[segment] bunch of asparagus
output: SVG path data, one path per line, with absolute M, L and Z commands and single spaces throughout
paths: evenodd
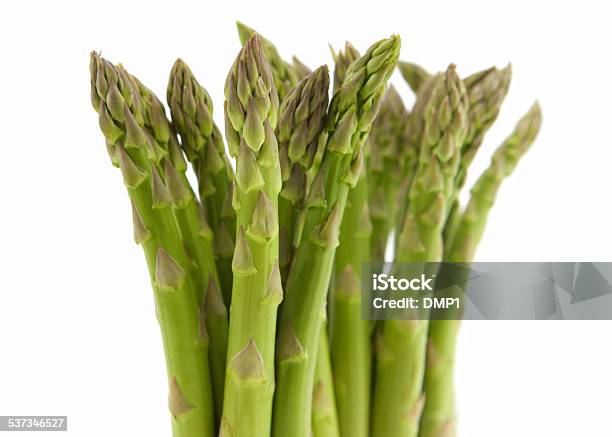
M 242 46 L 225 82 L 225 140 L 213 118 L 212 99 L 181 59 L 172 67 L 166 95 L 171 121 L 159 99 L 126 69 L 92 53 L 90 62 L 92 101 L 112 164 L 121 170 L 131 203 L 135 240 L 143 249 L 149 270 L 165 352 L 169 382 L 169 403 L 174 437 L 280 437 L 397 436 L 446 437 L 454 435 L 453 361 L 458 321 L 390 320 L 374 323 L 361 319 L 360 273 L 364 262 L 382 261 L 389 242 L 394 248 L 395 261 L 472 261 L 499 187 L 535 139 L 542 118 L 537 103 L 529 110 L 506 141 L 494 153 L 491 164 L 474 185 L 467 206 L 458 203 L 469 166 L 500 109 L 510 82 L 510 68 L 491 68 L 461 80 L 452 64 L 446 71 L 431 75 L 417 65 L 399 62 L 399 69 L 417 97 L 410 112 L 388 80 L 398 64 L 400 40 L 396 35 L 375 43 L 361 55 L 350 43 L 334 54 L 333 91 L 329 102 L 330 77 L 326 65 L 312 71 L 295 57 L 291 63 L 284 61 L 273 44 L 239 22 L 238 28 Z M 196 177 L 196 190 L 187 181 L 188 162 Z

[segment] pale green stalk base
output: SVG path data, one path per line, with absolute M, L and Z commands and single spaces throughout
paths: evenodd
M 376 340 L 376 369 L 374 397 L 372 415 L 372 437 L 386 437 L 391 436 L 414 437 L 418 436 L 419 420 L 424 402 L 422 394 L 422 386 L 425 367 L 427 331 L 428 324 L 427 320 L 389 320 L 377 325 L 379 330 Z
M 208 340 L 200 336 L 200 321 L 191 291 L 186 286 L 175 290 L 164 290 L 159 287 L 155 287 L 157 313 L 162 333 L 168 373 L 170 377 L 170 408 L 172 415 L 173 437 L 193 437 L 214 436 L 214 410 L 212 406 L 212 397 L 210 391 L 202 391 L 201 387 L 211 387 L 210 374 L 208 366 Z
M 293 314 L 292 318 L 282 319 L 280 325 L 277 367 L 277 380 L 283 383 L 277 385 L 274 401 L 273 436 L 278 437 L 286 436 L 309 437 L 312 417 L 312 391 L 314 384 L 314 370 L 321 327 L 320 312 L 323 308 L 333 265 L 334 250 L 327 250 L 308 241 L 302 243 L 302 247 L 307 247 L 309 251 L 298 252 L 294 260 L 287 286 L 287 296 L 283 306 L 282 313 Z M 305 308 L 316 308 L 318 311 L 294 311 L 297 306 Z M 309 290 L 308 294 L 299 290 Z
M 429 325 L 426 369 L 424 384 L 426 403 L 420 422 L 419 437 L 455 437 L 455 414 L 453 393 L 454 389 L 454 360 L 458 333 L 460 324 L 460 320 L 432 320 Z

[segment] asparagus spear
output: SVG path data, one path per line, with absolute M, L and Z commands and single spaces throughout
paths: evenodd
M 181 137 L 181 145 L 197 176 L 200 198 L 205 207 L 206 217 L 212 228 L 215 240 L 217 268 L 225 303 L 229 306 L 232 284 L 231 257 L 232 257 L 235 235 L 235 214 L 231 206 L 231 182 L 233 178 L 233 171 L 225 152 L 222 136 L 212 117 L 213 108 L 211 98 L 205 89 L 200 85 L 187 65 L 179 58 L 172 68 L 167 89 L 167 100 L 171 111 L 173 123 Z
M 395 236 L 395 251 L 397 254 L 399 238 L 403 228 L 410 201 L 409 195 L 417 169 L 419 156 L 425 128 L 425 110 L 431 97 L 434 84 L 433 76 L 424 82 L 417 93 L 416 100 L 408 119 L 408 123 L 406 135 L 406 147 L 414 152 L 407 152 L 404 171 L 407 176 L 401 184 L 398 205 L 398 212 L 396 217 Z
M 361 319 L 360 279 L 361 263 L 369 261 L 372 226 L 368 204 L 368 172 L 362 171 L 356 185 L 349 192 L 340 231 L 339 245 L 335 257 L 335 277 L 330 288 L 330 347 L 332 366 L 334 370 L 334 389 L 337 402 L 339 423 L 341 435 L 368 436 L 371 380 L 371 353 L 370 340 L 371 328 L 369 323 Z M 346 63 L 359 54 L 347 43 L 348 49 L 334 57 L 340 61 L 336 63 L 335 79 L 343 82 L 346 74 Z
M 151 107 L 151 102 L 143 102 L 139 84 L 121 68 L 117 68 L 94 52 L 90 62 L 92 102 L 99 115 L 101 130 L 105 136 L 111 157 L 120 167 L 132 203 L 135 241 L 143 247 L 153 285 L 157 314 L 163 338 L 170 387 L 169 406 L 172 415 L 173 435 L 179 437 L 213 436 L 214 422 L 210 376 L 207 357 L 208 339 L 197 301 L 198 292 L 194 276 L 190 274 L 190 262 L 181 242 L 181 236 L 170 206 L 176 197 L 177 191 L 169 179 L 161 180 L 159 167 L 162 160 L 170 162 L 169 155 L 178 158 L 172 150 L 171 138 L 167 123 L 154 119 L 161 114 Z
M 462 150 L 461 162 L 455 181 L 455 189 L 453 205 L 449 213 L 444 231 L 445 259 L 449 260 L 449 254 L 462 220 L 462 212 L 459 206 L 458 196 L 465 183 L 468 170 L 482 142 L 486 132 L 497 118 L 502 103 L 507 93 L 511 77 L 511 65 L 501 70 L 493 67 L 469 76 L 465 80 L 470 102 L 469 115 L 469 129 Z M 428 341 L 427 366 L 425 377 L 426 402 L 420 428 L 420 436 L 433 436 L 451 434 L 455 432 L 454 414 L 453 377 L 455 347 L 460 323 L 456 320 L 433 320 L 429 326 Z M 463 259 L 469 262 L 471 258 Z
M 536 102 L 519 122 L 512 133 L 494 153 L 490 166 L 480 177 L 472 189 L 472 195 L 467 207 L 460 220 L 455 240 L 448 254 L 448 262 L 471 262 L 483 233 L 489 212 L 494 203 L 496 195 L 504 179 L 511 175 L 519 161 L 533 143 L 539 131 L 541 123 L 541 112 L 539 106 Z M 421 420 L 419 437 L 440 437 L 454 434 L 455 423 L 454 400 L 454 361 L 456 341 L 460 324 L 460 320 L 432 320 L 429 329 L 427 364 L 424 382 L 426 397 L 425 406 Z
M 200 86 L 187 65 L 180 59 L 175 62 L 171 72 L 167 90 L 167 99 L 171 110 L 173 122 L 181 137 L 181 145 L 197 176 L 200 194 L 200 199 L 204 202 L 206 219 L 211 225 L 216 242 L 221 238 L 224 229 L 235 229 L 234 214 L 222 216 L 223 206 L 230 194 L 228 187 L 233 175 L 232 169 L 225 154 L 223 142 L 219 130 L 212 119 L 212 102 L 206 90 Z M 228 334 L 226 306 L 229 302 L 232 278 L 230 251 L 217 252 L 216 264 L 220 275 L 219 285 L 216 281 L 209 281 L 207 285 L 209 294 L 203 304 L 207 313 L 206 322 L 209 328 L 210 340 L 209 358 L 211 367 L 216 419 L 220 419 L 223 402 L 223 385 Z M 206 248 L 212 252 L 209 241 Z M 220 222 L 223 221 L 225 228 L 221 228 Z M 224 290 L 223 296 L 218 286 Z
M 280 264 L 283 283 L 286 279 L 294 250 L 296 245 L 295 230 L 295 222 L 298 211 L 303 210 L 303 199 L 307 189 L 307 180 L 306 173 L 313 164 L 317 150 L 318 138 L 324 126 L 326 110 L 328 102 L 329 75 L 327 66 L 322 66 L 299 82 L 289 93 L 281 105 L 277 132 L 279 145 L 279 151 L 286 168 L 283 177 L 283 187 L 280 194 L 279 203 L 279 212 L 281 243 L 281 255 Z
M 315 389 L 313 395 L 313 437 L 332 437 L 340 434 L 336 402 L 332 405 L 325 401 L 328 398 L 336 399 L 333 378 L 331 375 L 331 356 L 327 331 L 324 327 L 321 331 L 317 354 L 315 369 Z M 349 64 L 360 57 L 359 53 L 346 41 L 346 50 L 340 50 L 338 54 L 331 48 L 332 55 L 335 61 L 334 76 L 334 92 L 338 91 L 344 81 Z M 316 168 L 312 168 L 307 175 L 313 177 L 316 173 Z M 300 241 L 298 236 L 295 241 Z M 322 394 L 328 394 L 323 397 Z
M 192 267 L 189 272 L 193 275 L 196 286 L 196 298 L 199 303 L 203 301 L 205 291 L 211 276 L 218 282 L 212 246 L 212 234 L 208 223 L 185 175 L 186 165 L 184 158 L 180 151 L 176 135 L 166 117 L 163 105 L 157 97 L 135 77 L 129 75 L 141 97 L 143 103 L 145 128 L 161 150 L 167 150 L 167 156 L 160 160 L 156 169 L 167 186 L 169 196 L 167 202 L 172 209 L 187 255 L 192 261 Z
M 501 106 L 509 88 L 512 70 L 510 65 L 501 70 L 494 67 L 475 73 L 465 78 L 464 82 L 468 93 L 470 105 L 469 110 L 469 130 L 462 149 L 462 158 L 456 180 L 457 189 L 460 190 L 464 183 L 468 168 L 483 141 L 484 135 L 497 118 Z M 416 64 L 405 62 L 399 62 L 399 68 L 402 75 L 415 93 L 419 93 L 422 86 L 430 80 L 431 74 Z
M 495 152 L 490 166 L 480 177 L 471 190 L 471 198 L 463 214 L 454 240 L 448 255 L 448 260 L 456 262 L 468 262 L 472 260 L 477 246 L 483 234 L 488 214 L 492 206 L 502 181 L 512 173 L 521 157 L 525 154 L 534 141 L 539 131 L 541 123 L 541 111 L 539 106 L 536 102 L 517 124 L 513 132 Z
M 287 296 L 281 310 L 279 343 L 277 349 L 277 388 L 275 396 L 273 424 L 273 436 L 310 437 L 312 393 L 315 364 L 315 359 L 321 326 L 319 315 L 323 308 L 332 268 L 335 249 L 338 244 L 338 234 L 350 186 L 357 182 L 363 161 L 363 144 L 378 110 L 386 83 L 396 65 L 400 44 L 399 37 L 395 36 L 374 44 L 363 57 L 350 65 L 343 86 L 335 95 L 331 103 L 326 127 L 322 133 L 322 141 L 325 145 L 321 163 L 313 180 L 306 203 L 307 209 L 300 244 L 296 252 L 287 283 Z
M 282 291 L 278 261 L 278 195 L 281 188 L 281 176 L 275 132 L 279 103 L 270 68 L 258 36 L 254 34 L 244 45 L 231 69 L 226 82 L 225 95 L 226 134 L 231 153 L 236 159 L 236 174 L 234 188 L 234 206 L 237 217 L 236 245 L 232 264 L 234 274 L 228 348 L 228 367 L 226 375 L 222 428 L 223 435 L 240 436 L 269 436 L 274 383 L 274 354 L 277 307 L 282 299 Z
M 372 174 L 363 172 L 357 186 L 350 191 L 340 234 L 340 244 L 337 250 L 335 266 L 337 278 L 332 287 L 331 325 L 332 361 L 335 374 L 334 381 L 342 434 L 351 436 L 368 435 L 369 422 L 371 379 L 371 350 L 370 343 L 371 325 L 361 319 L 361 297 L 359 280 L 362 263 L 371 260 L 371 242 L 377 245 L 379 252 L 374 259 L 383 259 L 388 234 L 393 225 L 394 209 L 397 204 L 397 196 L 401 178 L 400 168 L 397 164 L 401 144 L 406 113 L 398 94 L 391 86 L 385 96 L 379 114 L 374 123 L 369 137 L 370 151 L 369 166 Z M 375 216 L 368 205 L 370 177 L 373 181 L 381 198 Z M 375 166 L 376 161 L 385 166 Z
M 403 229 L 400 236 L 396 261 L 416 263 L 427 261 L 434 262 L 441 261 L 443 253 L 442 232 L 449 201 L 452 195 L 460 158 L 460 147 L 463 143 L 467 132 L 467 114 L 468 102 L 464 84 L 455 72 L 455 68 L 452 64 L 444 74 L 437 75 L 433 80 L 431 96 L 425 108 L 425 125 L 417 172 L 409 193 L 410 199 Z M 426 320 L 388 320 L 380 324 L 377 341 L 377 362 L 373 417 L 373 437 L 381 437 L 391 435 L 416 436 L 418 431 L 418 421 L 423 404 L 422 388 L 428 324 Z
M 223 402 L 223 376 L 225 372 L 225 358 L 227 350 L 227 312 L 219 291 L 219 280 L 214 261 L 212 234 L 204 213 L 193 192 L 185 174 L 187 168 L 175 133 L 171 128 L 167 146 L 169 150 L 168 159 L 164 159 L 163 176 L 168 186 L 169 198 L 180 233 L 180 237 L 183 242 L 191 264 L 191 270 L 196 286 L 196 299 L 199 303 L 200 311 L 200 323 L 205 324 L 208 337 L 208 356 L 213 394 L 215 418 L 220 419 Z M 159 134 L 160 126 L 170 126 L 162 104 L 157 97 L 136 78 L 132 77 L 141 95 L 145 116 L 145 125 L 149 132 L 163 147 L 164 135 Z M 205 293 L 206 289 L 211 295 Z
M 462 149 L 460 167 L 456 177 L 456 191 L 460 191 L 464 184 L 468 169 L 483 141 L 484 135 L 496 120 L 510 84 L 512 70 L 510 65 L 500 71 L 496 67 L 471 75 L 464 80 L 468 93 L 470 106 L 468 115 L 469 123 L 469 129 Z
M 372 127 L 372 131 L 369 138 L 370 154 L 368 161 L 368 170 L 372 181 L 369 196 L 369 206 L 372 225 L 371 250 L 371 260 L 376 261 L 383 261 L 389 235 L 395 223 L 401 201 L 400 197 L 402 185 L 412 178 L 413 168 L 417 158 L 417 149 L 407 142 L 408 113 L 399 95 L 393 86 L 389 86 L 379 114 Z
M 296 75 L 291 65 L 283 60 L 274 44 L 265 38 L 259 35 L 260 40 L 266 57 L 270 64 L 275 85 L 281 102 L 292 88 L 297 84 L 298 80 Z M 243 45 L 257 32 L 253 29 L 238 21 L 236 22 L 240 40 Z

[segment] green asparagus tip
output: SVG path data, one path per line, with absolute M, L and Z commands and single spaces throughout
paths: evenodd
M 538 101 L 535 101 L 529 110 L 522 119 L 518 122 L 516 130 L 517 136 L 522 139 L 521 143 L 530 144 L 534 141 L 541 127 L 542 119 L 541 107 Z
M 142 103 L 144 122 L 148 129 L 160 145 L 165 145 L 170 141 L 171 131 L 171 127 L 166 115 L 164 106 L 154 93 L 148 88 L 137 78 L 131 75 L 119 64 L 117 67 L 118 72 L 131 82 L 134 89 L 138 94 Z
M 350 42 L 346 41 L 343 50 L 340 50 L 336 53 L 331 45 L 329 47 L 335 64 L 334 69 L 334 80 L 333 87 L 334 93 L 339 90 L 344 80 L 348 68 L 351 63 L 359 58 L 360 54 L 354 46 Z
M 291 90 L 281 105 L 278 128 L 278 138 L 281 149 L 286 149 L 288 157 L 293 164 L 300 162 L 305 158 L 315 157 L 318 136 L 323 128 L 328 99 L 329 77 L 329 71 L 327 66 L 323 65 L 306 77 Z M 307 169 L 312 163 L 312 159 L 307 159 L 302 163 Z
M 509 78 L 512 74 L 512 64 L 510 61 L 505 68 L 502 69 L 502 73 Z
M 362 57 L 349 65 L 343 85 L 343 90 L 346 86 L 348 92 L 351 92 L 351 88 L 358 87 L 359 96 L 363 101 L 367 101 L 370 97 L 382 91 L 395 68 L 398 60 L 401 44 L 401 38 L 397 34 L 390 37 L 379 41 L 371 46 Z M 361 84 L 356 80 L 361 77 L 366 79 L 365 83 Z
M 231 124 L 230 132 L 226 131 L 231 153 L 235 155 L 237 151 L 235 142 L 240 136 L 252 151 L 258 151 L 266 139 L 266 124 L 270 124 L 269 128 L 275 128 L 278 115 L 279 100 L 273 81 L 270 65 L 263 51 L 260 38 L 257 34 L 253 34 L 241 50 L 228 76 L 225 89 L 226 104 L 225 109 L 226 116 Z
M 422 84 L 431 77 L 431 74 L 422 67 L 416 64 L 407 62 L 399 62 L 398 66 L 401 74 L 408 84 L 414 93 L 417 93 Z
M 242 45 L 246 44 L 246 43 L 252 35 L 256 33 L 255 30 L 241 22 L 237 20 L 236 23 L 237 28 L 240 40 Z
M 181 59 L 177 59 L 172 67 L 166 93 L 167 101 L 171 111 L 173 121 L 183 141 L 183 146 L 188 157 L 193 160 L 197 156 L 197 152 L 203 148 L 207 139 L 211 136 L 214 125 L 212 114 L 213 109 L 212 100 L 207 92 L 198 82 L 188 65 Z
M 133 78 L 122 69 L 109 62 L 94 51 L 90 53 L 90 70 L 91 102 L 99 116 L 99 126 L 108 144 L 112 145 L 111 150 L 115 153 L 113 149 L 118 141 L 126 135 L 126 122 L 131 123 L 131 119 L 126 120 L 126 113 L 135 119 L 134 125 L 140 125 L 144 124 L 143 110 L 138 90 L 134 88 Z M 144 136 L 142 132 L 133 131 L 132 134 L 137 135 L 142 146 Z M 135 130 L 140 130 L 140 126 L 136 126 Z M 115 161 L 118 156 L 111 156 Z

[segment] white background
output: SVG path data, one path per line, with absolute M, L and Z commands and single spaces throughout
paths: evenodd
M 501 191 L 478 255 L 478 260 L 612 260 L 610 253 L 610 196 L 612 181 L 610 46 L 612 35 L 606 2 L 469 1 L 439 2 L 337 1 L 283 2 L 245 1 L 205 2 L 135 2 L 103 0 L 94 2 L 36 1 L 3 2 L 0 11 L 0 415 L 69 415 L 70 436 L 170 436 L 162 349 L 142 254 L 133 242 L 129 207 L 119 172 L 110 166 L 89 98 L 88 52 L 98 49 L 113 62 L 121 62 L 163 98 L 168 72 L 177 55 L 186 60 L 216 101 L 215 119 L 221 124 L 222 88 L 227 71 L 239 48 L 233 20 L 241 19 L 274 41 L 285 58 L 295 53 L 310 66 L 331 62 L 327 43 L 339 47 L 347 38 L 363 51 L 371 42 L 396 32 L 403 37 L 402 57 L 437 71 L 453 61 L 463 76 L 494 64 L 513 63 L 513 84 L 499 119 L 474 166 L 476 174 L 485 167 L 490 154 L 536 97 L 541 102 L 545 122 L 537 143 Z M 609 416 L 612 387 L 611 322 L 472 322 L 464 325 L 458 352 L 457 386 L 460 436 L 611 436 Z M 409 90 L 397 73 L 393 80 L 408 102 L 413 102 Z

